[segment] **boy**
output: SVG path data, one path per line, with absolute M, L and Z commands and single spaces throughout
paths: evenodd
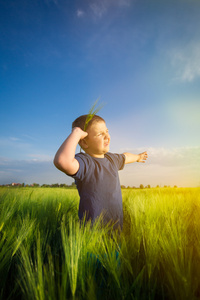
M 88 124 L 86 131 L 84 131 L 84 126 L 88 115 L 82 115 L 73 122 L 72 127 L 72 132 L 57 151 L 54 159 L 54 163 L 57 168 L 68 175 L 74 178 L 80 196 L 79 213 L 79 218 L 81 219 L 85 216 L 87 220 L 91 219 L 93 221 L 102 214 L 103 216 L 103 221 L 105 224 L 110 222 L 114 224 L 114 228 L 122 227 L 123 221 L 122 196 L 118 173 L 118 170 L 123 169 L 124 164 L 136 162 L 140 162 L 144 163 L 147 158 L 147 151 L 137 155 L 129 153 L 115 154 L 109 152 L 110 136 L 104 119 L 96 115 L 95 114 Z M 85 152 L 86 153 L 80 153 L 75 155 L 76 148 L 78 143 Z

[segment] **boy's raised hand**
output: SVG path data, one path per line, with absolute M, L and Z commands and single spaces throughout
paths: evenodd
M 145 152 L 138 154 L 139 156 L 139 160 L 138 158 L 137 162 L 145 163 L 145 162 L 148 157 L 148 155 L 146 151 Z
M 74 127 L 72 130 L 72 132 L 74 132 L 79 135 L 80 139 L 81 140 L 85 138 L 88 134 L 85 130 L 84 132 L 80 127 Z
M 54 163 L 57 168 L 63 172 L 69 175 L 73 175 L 78 171 L 79 167 L 79 163 L 75 158 L 75 154 L 76 148 L 79 142 L 80 142 L 89 134 L 78 127 L 75 127 L 67 138 L 60 147 L 57 152 L 54 159 Z

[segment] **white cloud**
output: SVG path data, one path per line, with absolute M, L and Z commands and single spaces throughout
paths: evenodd
M 84 15 L 91 16 L 96 20 L 100 19 L 113 9 L 113 8 L 118 7 L 129 7 L 131 4 L 131 0 L 100 0 L 102 1 L 96 0 L 92 0 L 94 1 L 90 1 L 88 7 L 87 6 L 84 10 L 79 8 L 76 12 L 77 17 L 80 18 L 84 16 Z
M 24 159 L 28 158 L 40 160 L 47 160 L 52 159 L 52 155 L 48 155 L 51 153 L 47 147 L 45 149 L 43 144 L 43 149 L 41 149 L 41 141 L 33 137 L 28 135 L 23 134 L 19 136 L 21 137 L 13 137 L 15 136 L 6 137 L 4 136 L 0 137 L 0 156 L 9 157 L 15 159 Z
M 15 141 L 13 142 L 17 141 L 20 141 L 20 139 L 16 137 L 10 137 L 9 140 L 11 141 Z
M 176 71 L 176 77 L 173 79 L 176 80 L 186 82 L 190 82 L 194 80 L 200 76 L 200 42 L 191 42 L 193 43 L 189 43 L 184 47 L 177 47 L 171 50 L 170 52 L 171 62 Z
M 91 2 L 90 7 L 89 7 L 92 12 L 93 16 L 96 18 L 100 18 L 105 15 L 108 11 L 114 7 L 120 7 L 124 6 L 125 7 L 129 7 L 131 3 L 131 0 L 102 0 L 100 1 L 96 0 Z
M 17 137 L 0 137 L 0 144 L 1 148 L 6 147 L 6 148 L 17 149 L 15 148 L 20 149 L 22 149 L 26 148 L 26 149 L 30 147 L 30 143 L 29 143 L 22 139 Z
M 130 164 L 125 166 L 124 170 L 119 172 L 120 176 L 121 184 L 128 186 L 138 186 L 141 184 L 154 186 L 159 185 L 163 186 L 165 185 L 185 187 L 185 186 L 194 187 L 200 185 L 200 147 L 162 148 L 149 147 L 147 150 L 149 157 L 145 164 L 139 163 Z M 6 158 L 0 158 L 0 184 L 4 184 L 14 182 L 24 182 L 30 184 L 34 182 L 41 184 L 45 183 L 49 184 L 54 183 L 62 183 L 71 184 L 74 180 L 56 169 L 53 163 L 53 159 L 49 157 L 45 157 L 34 155 L 34 159 L 26 160 L 13 160 Z M 144 151 L 144 149 L 136 148 L 138 149 L 121 149 L 121 152 L 125 152 L 140 153 Z
M 90 6 L 90 8 L 95 16 L 101 18 L 107 11 L 107 7 L 104 3 L 104 1 L 103 1 L 99 3 L 92 3 Z
M 22 138 L 30 140 L 35 142 L 36 140 L 37 142 L 37 138 L 34 137 L 30 135 L 26 134 L 22 134 Z
M 37 161 L 41 161 L 46 162 L 51 161 L 51 162 L 53 161 L 53 157 L 51 155 L 41 154 L 28 154 L 30 155 L 26 155 L 32 159 L 30 160 Z
M 155 148 L 151 147 L 147 149 L 148 153 L 148 159 L 145 164 L 141 164 L 137 163 L 128 165 L 125 168 L 120 174 L 121 184 L 132 186 L 138 186 L 141 184 L 154 186 L 159 185 L 163 186 L 166 185 L 174 186 L 175 185 L 182 187 L 194 187 L 200 185 L 200 147 L 188 147 L 172 148 L 168 149 L 164 148 Z M 143 151 L 143 149 L 122 149 L 121 148 L 122 152 L 126 151 L 134 153 L 139 153 Z
M 77 17 L 79 17 L 79 18 L 84 16 L 84 14 L 85 14 L 83 10 L 79 9 L 78 9 L 76 13 Z
M 56 169 L 54 165 L 52 160 L 33 160 L 35 159 L 27 160 L 13 160 L 1 157 L 0 160 L 1 171 L 0 172 L 0 184 L 8 184 L 13 182 L 17 182 L 22 183 L 31 184 L 35 182 L 41 184 L 63 183 L 70 184 L 73 182 L 73 179 L 67 176 L 63 173 Z
M 193 167 L 198 167 L 200 170 L 200 147 L 188 147 L 168 148 L 170 149 L 162 148 L 152 148 L 152 147 L 148 149 L 149 157 L 149 164 L 164 166 L 168 166 L 167 167 L 171 166 L 176 168 L 177 167 L 184 167 L 188 166 Z

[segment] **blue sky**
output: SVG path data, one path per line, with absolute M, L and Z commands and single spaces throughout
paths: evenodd
M 71 179 L 57 170 L 52 163 L 55 152 L 70 132 L 72 121 L 81 114 L 87 113 L 96 99 L 100 97 L 99 102 L 105 104 L 99 114 L 105 119 L 111 135 L 111 152 L 121 152 L 127 151 L 136 153 L 148 150 L 149 158 L 147 164 L 134 164 L 126 166 L 120 173 L 121 184 L 137 187 L 140 183 L 153 186 L 159 185 L 200 186 L 200 26 L 200 0 L 171 0 L 167 1 L 153 0 L 35 0 L 22 0 L 14 1 L 9 0 L 0 2 L 0 97 L 1 101 L 0 124 L 0 185 L 12 182 L 39 183 L 72 183 Z

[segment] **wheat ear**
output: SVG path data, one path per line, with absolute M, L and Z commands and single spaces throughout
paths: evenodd
M 93 105 L 90 110 L 88 114 L 87 115 L 87 116 L 84 127 L 84 131 L 86 131 L 89 123 L 94 116 L 95 115 L 97 114 L 100 109 L 102 109 L 103 105 L 102 105 L 98 107 L 97 108 L 97 104 L 99 100 L 99 98 L 98 98 Z

